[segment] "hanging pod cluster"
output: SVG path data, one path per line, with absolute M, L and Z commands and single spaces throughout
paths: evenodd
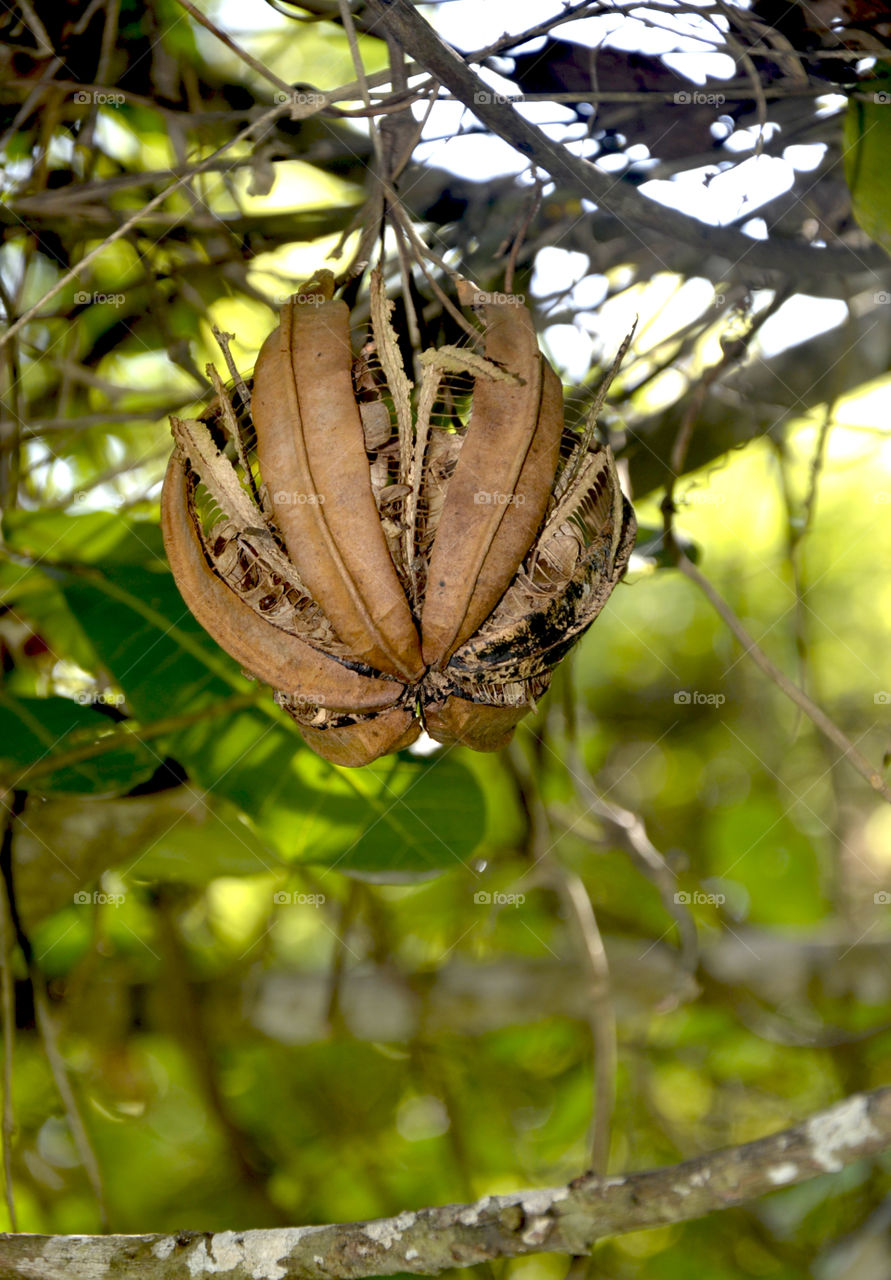
M 481 351 L 450 346 L 422 352 L 417 387 L 406 378 L 382 280 L 372 277 L 370 337 L 357 357 L 352 352 L 348 306 L 333 298 L 333 276 L 325 272 L 285 305 L 257 360 L 251 388 L 237 376 L 228 391 L 211 368 L 217 398 L 200 420 L 171 419 L 176 444 L 162 491 L 162 521 L 167 554 L 182 597 L 198 621 L 249 673 L 269 684 L 313 750 L 339 765 L 361 765 L 412 743 L 424 727 L 436 741 L 492 751 L 508 742 L 517 723 L 547 688 L 554 668 L 597 615 L 625 569 L 635 534 L 634 514 L 620 489 L 611 453 L 584 433 L 564 430 L 561 382 L 540 352 L 529 311 L 518 302 L 474 292 L 472 302 L 484 325 Z

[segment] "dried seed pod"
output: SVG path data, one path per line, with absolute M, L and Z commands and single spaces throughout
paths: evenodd
M 596 618 L 626 568 L 634 542 L 636 527 L 632 507 L 622 494 L 611 453 L 605 447 L 595 446 L 578 468 L 575 478 L 546 522 L 527 561 L 484 626 L 454 654 L 446 670 L 461 687 L 467 682 L 490 689 L 519 678 L 529 681 L 548 676 Z
M 520 720 L 533 708 L 531 703 L 517 706 L 495 706 L 478 704 L 461 697 L 452 695 L 438 708 L 428 708 L 425 713 L 427 732 L 436 741 L 442 744 L 461 744 L 483 752 L 496 751 L 509 743 Z
M 476 377 L 469 427 L 448 490 L 431 555 L 421 622 L 424 659 L 432 667 L 441 667 L 455 649 L 477 630 L 494 608 L 529 549 L 543 517 L 551 491 L 563 429 L 562 390 L 559 380 L 541 355 L 529 312 L 519 303 L 487 303 L 486 357 L 519 376 L 520 385 L 509 385 Z
M 351 360 L 348 309 L 332 300 L 333 277 L 320 272 L 314 298 L 290 302 L 257 360 L 249 415 L 246 385 L 238 378 L 232 400 L 213 371 L 217 399 L 201 420 L 172 420 L 177 447 L 164 484 L 161 519 L 170 563 L 187 605 L 215 639 L 249 670 L 268 682 L 310 746 L 333 763 L 357 767 L 412 743 L 424 725 L 436 740 L 489 752 L 504 745 L 547 688 L 557 663 L 596 617 L 626 567 L 636 528 L 608 449 L 590 443 L 606 381 L 582 434 L 563 432 L 561 383 L 539 351 L 529 314 L 522 306 L 476 295 L 487 322 L 484 353 L 450 346 L 419 353 L 423 374 L 415 394 L 402 366 L 382 278 L 374 276 L 371 292 L 372 332 L 357 362 Z
M 263 344 L 255 369 L 251 411 L 257 435 L 259 466 L 289 555 L 314 599 L 322 602 L 336 632 L 361 661 L 381 671 L 411 680 L 419 679 L 423 670 L 418 633 L 386 543 L 371 488 L 363 427 L 352 384 L 348 309 L 342 301 L 290 302 L 282 309 L 280 325 Z
M 305 741 L 318 754 L 335 764 L 348 767 L 360 767 L 371 763 L 380 756 L 409 747 L 420 735 L 421 727 L 412 710 L 400 707 L 342 724 L 330 724 L 320 727 L 298 723 L 298 728 Z
M 216 641 L 250 673 L 278 689 L 299 690 L 318 704 L 334 709 L 372 711 L 392 707 L 405 692 L 398 683 L 361 675 L 258 616 L 210 567 L 190 510 L 187 473 L 182 460 L 176 452 L 170 460 L 162 493 L 162 526 L 165 548 L 178 587 L 189 610 Z

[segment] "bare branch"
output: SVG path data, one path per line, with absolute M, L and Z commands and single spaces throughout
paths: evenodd
M 7 1280 L 91 1280 L 105 1274 L 151 1280 L 222 1273 L 234 1280 L 264 1277 L 276 1280 L 387 1275 L 397 1272 L 427 1275 L 491 1260 L 547 1252 L 582 1255 L 603 1237 L 696 1218 L 845 1167 L 891 1148 L 891 1087 L 854 1095 L 780 1133 L 657 1170 L 604 1179 L 588 1172 L 567 1185 L 488 1196 L 473 1203 L 433 1207 L 366 1222 L 238 1232 L 181 1232 L 171 1235 L 45 1236 L 24 1234 L 0 1236 L 0 1274 Z
M 827 738 L 839 748 L 843 756 L 882 798 L 891 804 L 891 790 L 878 771 L 859 751 L 847 736 L 807 694 L 777 667 L 746 630 L 739 619 L 711 584 L 679 549 L 677 567 L 699 587 L 753 660 L 794 704 L 801 709 Z
M 626 231 L 644 248 L 652 231 L 698 245 L 705 253 L 720 255 L 736 265 L 742 263 L 788 276 L 791 272 L 823 274 L 828 271 L 848 274 L 887 273 L 888 256 L 876 246 L 858 251 L 842 246 L 815 250 L 797 242 L 782 242 L 776 237 L 760 242 L 730 228 L 711 226 L 639 195 L 616 178 L 574 154 L 522 117 L 508 101 L 498 100 L 489 87 L 433 29 L 407 0 L 369 0 L 369 11 L 378 15 L 380 24 L 399 40 L 408 53 L 462 101 L 486 127 L 582 198 L 594 201 L 621 221 Z
M 254 57 L 223 31 L 205 15 L 189 0 L 176 0 L 195 20 L 218 39 L 243 62 L 280 90 L 290 95 L 293 87 L 282 80 L 263 63 Z

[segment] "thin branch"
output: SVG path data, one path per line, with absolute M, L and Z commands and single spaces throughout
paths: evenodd
M 736 230 L 712 226 L 642 196 L 615 177 L 566 149 L 520 115 L 510 104 L 499 97 L 432 28 L 407 0 L 369 0 L 368 11 L 378 16 L 380 24 L 398 39 L 408 53 L 469 108 L 481 123 L 560 183 L 614 215 L 643 248 L 651 247 L 648 230 L 695 245 L 705 253 L 717 253 L 731 262 L 778 272 L 783 275 L 834 272 L 846 273 L 887 272 L 887 255 L 876 246 L 857 251 L 843 246 L 818 249 L 774 238 L 758 242 Z
M 702 590 L 716 611 L 753 660 L 790 700 L 808 716 L 815 725 L 841 752 L 851 765 L 885 801 L 891 804 L 891 790 L 879 772 L 859 751 L 847 736 L 806 693 L 778 668 L 745 629 L 740 620 L 712 585 L 680 549 L 676 548 L 678 568 Z
M 175 0 L 184 9 L 201 25 L 212 34 L 243 62 L 278 89 L 290 96 L 293 92 L 292 86 L 281 79 L 263 63 L 255 58 L 218 27 L 189 0 Z
M 67 750 L 47 755 L 37 762 L 25 766 L 5 781 L 6 786 L 32 785 L 34 780 L 63 768 L 68 768 L 121 748 L 125 748 L 176 732 L 182 729 L 209 719 L 232 714 L 240 710 L 258 705 L 262 694 L 249 693 L 219 700 L 199 710 L 165 718 L 144 726 L 130 721 L 124 721 L 95 741 Z M 96 728 L 107 729 L 107 720 Z
M 286 1221 L 281 1208 L 270 1197 L 268 1182 L 270 1162 L 266 1152 L 235 1116 L 230 1100 L 221 1084 L 219 1068 L 204 1006 L 197 995 L 190 971 L 190 958 L 177 924 L 175 891 L 167 890 L 157 894 L 155 916 L 158 927 L 158 941 L 163 969 L 165 1015 L 170 1032 L 183 1051 L 210 1112 L 216 1121 L 246 1198 L 255 1205 L 265 1221 L 279 1224 Z
M 528 768 L 519 750 L 515 746 L 506 752 L 506 759 L 519 791 L 528 822 L 528 852 L 535 868 L 541 869 L 558 895 L 577 936 L 580 967 L 587 970 L 586 1014 L 593 1046 L 593 1095 L 589 1140 L 592 1170 L 605 1175 L 608 1166 L 611 1123 L 616 1094 L 616 1077 L 618 1058 L 616 1019 L 612 997 L 609 965 L 595 913 L 583 881 L 552 852 L 555 844 L 548 814 L 540 793 L 537 771 Z
M 594 1173 L 605 1175 L 608 1169 L 611 1124 L 616 1098 L 616 1077 L 618 1061 L 616 1019 L 611 993 L 610 975 L 606 952 L 590 898 L 583 882 L 577 874 L 555 859 L 548 859 L 559 894 L 579 933 L 589 976 L 588 1019 L 593 1043 L 595 1094 L 590 1136 L 591 1168 Z
M 513 289 L 514 275 L 519 253 L 531 224 L 541 206 L 544 183 L 536 174 L 533 190 L 511 244 L 504 275 L 504 287 L 506 293 L 511 293 Z
M 0 999 L 2 1003 L 3 1067 L 2 1149 L 5 1201 L 12 1231 L 18 1231 L 12 1171 L 12 1144 L 16 1129 L 13 1093 L 13 1078 L 15 1035 L 15 993 L 13 981 L 12 961 L 15 939 L 6 892 L 0 892 Z M 11 868 L 13 831 L 16 817 L 24 804 L 23 794 L 6 791 L 3 797 L 4 816 L 2 840 L 2 861 L 4 869 Z
M 97 1203 L 101 1225 L 107 1230 L 108 1214 L 102 1176 L 97 1156 L 83 1119 L 81 1108 L 73 1089 L 67 1065 L 59 1047 L 57 1027 L 49 1005 L 45 980 L 42 974 L 32 971 L 32 985 L 37 1026 L 50 1070 L 63 1107 L 73 1142 Z
M 767 122 L 767 103 L 761 79 L 751 55 L 735 38 L 728 29 L 724 34 L 724 42 L 731 55 L 738 59 L 748 73 L 751 89 L 757 105 L 758 140 L 755 150 L 760 156 L 764 138 L 764 132 Z M 729 4 L 724 0 L 717 0 L 718 7 L 730 22 L 734 16 Z
M 52 71 L 62 65 L 62 60 L 57 58 L 49 65 L 43 78 L 31 95 L 16 119 L 3 136 L 6 140 L 13 135 L 19 123 L 31 114 L 36 102 L 47 87 L 65 90 L 67 94 L 89 90 L 100 94 L 119 93 L 128 103 L 149 108 L 167 119 L 168 126 L 174 122 L 182 124 L 224 124 L 252 116 L 257 121 L 265 110 L 264 105 L 226 110 L 191 111 L 166 105 L 154 97 L 136 93 L 122 86 L 58 78 L 50 79 Z M 359 96 L 359 83 L 352 81 L 328 91 L 316 91 L 329 100 L 328 106 L 332 107 L 336 102 L 356 100 Z M 369 90 L 390 83 L 391 75 L 387 69 L 366 76 Z M 9 76 L 4 81 L 4 89 L 31 89 L 32 81 L 23 77 Z M 410 76 L 422 76 L 422 68 L 410 62 L 407 69 Z M 417 91 L 426 83 L 422 78 L 413 90 Z M 388 89 L 382 96 L 387 99 L 393 97 Z M 289 94 L 294 91 L 288 86 Z
M 303 119 L 317 113 L 332 100 L 329 94 L 319 94 L 315 103 L 283 103 L 270 109 L 218 148 L 208 157 L 194 166 L 189 174 L 180 177 L 119 226 L 89 252 L 73 267 L 61 275 L 59 279 L 40 299 L 12 324 L 0 338 L 0 347 L 4 346 L 23 326 L 40 313 L 45 304 L 57 296 L 69 283 L 78 278 L 85 268 L 111 244 L 128 234 L 146 215 L 157 208 L 176 191 L 216 162 L 223 153 L 246 139 L 263 125 L 270 124 L 281 115 L 288 113 L 292 119 Z
M 585 811 L 563 817 L 554 805 L 547 808 L 548 819 L 588 839 L 597 839 L 596 828 L 586 820 L 589 813 L 597 816 L 606 832 L 628 855 L 633 864 L 657 889 L 664 909 L 676 922 L 680 943 L 680 958 L 683 969 L 690 974 L 696 969 L 698 961 L 698 938 L 695 921 L 688 907 L 677 898 L 677 878 L 663 855 L 650 839 L 643 819 L 637 814 L 609 800 L 595 789 L 579 748 L 577 701 L 572 684 L 572 669 L 570 665 L 563 677 L 563 708 L 567 734 L 566 757 L 570 779 Z M 614 374 L 621 359 L 621 351 L 613 368 Z M 596 415 L 597 405 L 591 411 Z
M 680 943 L 680 961 L 684 971 L 693 972 L 698 964 L 698 939 L 694 920 L 687 906 L 678 900 L 677 878 L 662 854 L 650 840 L 643 820 L 636 814 L 599 796 L 583 779 L 581 790 L 588 812 L 595 814 L 608 834 L 629 856 L 634 864 L 658 890 L 663 907 L 677 925 Z M 595 826 L 570 811 L 563 813 L 556 807 L 550 807 L 548 812 L 554 822 L 587 840 L 596 841 L 599 834 Z M 574 769 L 573 777 L 578 782 L 579 774 Z
M 577 0 L 576 4 L 568 4 L 557 14 L 551 16 L 539 24 L 525 29 L 521 36 L 506 33 L 493 43 L 467 55 L 467 60 L 477 64 L 490 56 L 515 47 L 522 42 L 525 43 L 541 35 L 547 35 L 558 26 L 585 16 L 592 8 L 590 0 Z M 610 0 L 610 7 L 618 9 L 620 6 L 614 0 Z
M 415 231 L 410 218 L 395 191 L 386 184 L 382 184 L 390 204 L 390 212 L 401 230 L 410 242 L 415 253 L 415 259 L 435 295 L 447 313 L 451 316 L 475 345 L 480 341 L 480 331 L 468 322 L 466 318 L 455 306 L 424 262 L 425 256 L 429 256 L 444 271 L 454 278 L 454 272 L 431 250 L 422 241 Z
M 671 450 L 669 461 L 669 477 L 662 505 L 663 514 L 669 525 L 674 508 L 673 499 L 674 485 L 683 473 L 686 458 L 700 412 L 709 392 L 731 369 L 745 358 L 751 343 L 764 323 L 777 312 L 794 291 L 790 283 L 775 293 L 769 304 L 763 308 L 753 320 L 743 336 L 739 339 L 722 341 L 723 352 L 721 360 L 706 370 L 695 387 L 684 412 L 682 420 Z
M 675 103 L 677 91 L 645 90 L 574 90 L 576 91 L 500 94 L 498 99 L 502 102 L 517 103 L 550 103 L 571 105 L 578 103 L 604 104 L 617 103 Z M 797 88 L 761 88 L 766 100 L 781 100 L 791 98 L 826 97 L 826 87 L 813 87 L 805 90 Z M 747 101 L 754 97 L 751 84 L 733 88 L 720 81 L 721 95 L 727 101 Z M 438 97 L 439 102 L 462 101 L 455 94 L 443 93 Z
M 44 25 L 35 11 L 30 0 L 19 0 L 19 5 L 26 25 L 34 37 L 40 49 L 46 54 L 51 55 L 55 52 Z
M 65 1113 L 72 1139 L 96 1200 L 102 1229 L 107 1231 L 108 1217 L 101 1173 L 97 1157 L 82 1117 L 81 1109 L 73 1090 L 67 1066 L 59 1048 L 57 1029 L 49 1005 L 46 980 L 35 963 L 33 949 L 19 917 L 14 885 L 13 848 L 14 823 L 24 810 L 27 794 L 20 789 L 8 794 L 6 802 L 8 816 L 4 831 L 0 857 L 5 905 L 12 931 L 26 966 L 33 998 L 36 1023 L 50 1070 Z
M 430 1275 L 503 1257 L 526 1256 L 543 1252 L 586 1255 L 602 1237 L 695 1219 L 846 1167 L 891 1149 L 891 1087 L 853 1095 L 777 1134 L 660 1169 L 604 1179 L 588 1172 L 566 1185 L 487 1196 L 477 1201 L 402 1212 L 396 1217 L 361 1222 L 264 1230 L 137 1235 L 75 1236 L 8 1235 L 0 1237 L 0 1270 L 5 1280 L 95 1280 L 95 1276 L 113 1274 L 125 1280 L 176 1280 L 179 1276 L 224 1273 L 235 1280 L 274 1275 L 279 1280 L 375 1276 L 402 1273 Z

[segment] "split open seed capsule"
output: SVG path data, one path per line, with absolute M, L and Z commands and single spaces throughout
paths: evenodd
M 547 687 L 556 664 L 594 620 L 625 569 L 635 534 L 633 511 L 621 492 L 609 449 L 564 428 L 561 383 L 538 347 L 531 316 L 519 301 L 476 294 L 476 309 L 484 321 L 479 350 L 449 347 L 419 353 L 424 376 L 414 390 L 401 365 L 382 280 L 372 278 L 372 330 L 358 358 L 353 358 L 347 305 L 334 299 L 331 273 L 322 273 L 282 308 L 279 325 L 262 346 L 247 404 L 241 380 L 228 392 L 215 376 L 218 396 L 200 420 L 172 420 L 176 445 L 162 494 L 162 524 L 168 557 L 185 603 L 218 643 L 250 673 L 271 685 L 312 749 L 336 764 L 356 766 L 407 746 L 425 729 L 437 740 L 485 751 L 502 747 Z

